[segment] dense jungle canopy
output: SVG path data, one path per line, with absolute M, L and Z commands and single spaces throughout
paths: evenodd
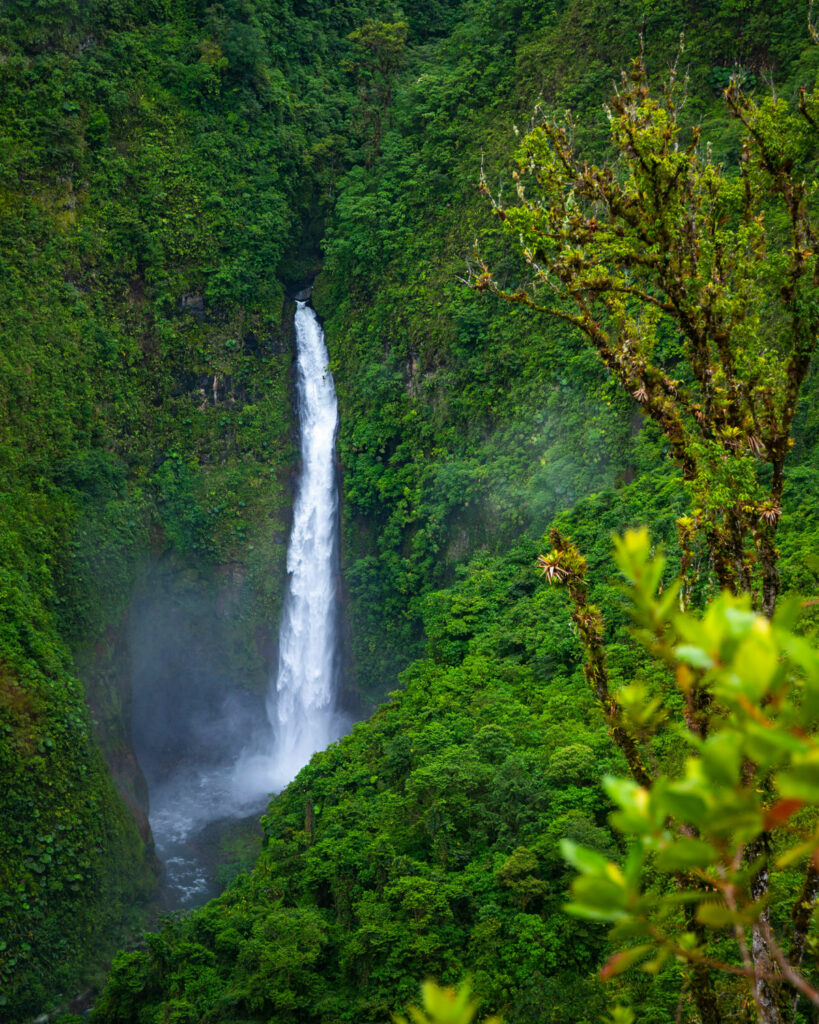
M 618 947 L 603 922 L 564 912 L 575 870 L 560 851 L 567 840 L 618 863 L 639 835 L 609 818 L 618 801 L 600 779 L 626 775 L 630 763 L 583 672 L 591 642 L 567 593 L 539 577 L 536 561 L 568 535 L 585 560 L 581 599 L 601 609 L 609 685 L 642 706 L 684 715 L 685 694 L 668 690 L 669 668 L 633 637 L 611 539 L 641 526 L 665 549 L 663 588 L 683 569 L 690 615 L 717 602 L 721 583 L 743 592 L 758 586 L 751 561 L 721 571 L 703 537 L 729 499 L 703 490 L 700 513 L 673 443 L 637 388 L 627 389 L 577 325 L 495 295 L 531 281 L 522 221 L 505 233 L 486 191 L 506 210 L 517 198 L 514 155 L 530 128 L 570 111 L 572 145 L 588 165 L 623 169 L 605 105 L 640 52 L 655 96 L 676 66 L 683 149 L 692 140 L 738 189 L 748 131 L 724 96 L 731 83 L 755 104 L 774 93 L 793 113 L 816 83 L 819 57 L 803 0 L 414 0 L 399 3 L 297 0 L 4 0 L 0 20 L 0 1021 L 75 1020 L 67 1004 L 82 989 L 100 988 L 91 1018 L 103 1024 L 383 1023 L 417 997 L 424 977 L 455 985 L 467 974 L 483 1009 L 513 1024 L 604 1021 L 619 1001 L 644 1022 L 706 1021 L 690 965 L 678 955 L 603 983 L 598 973 Z M 345 621 L 344 702 L 359 721 L 348 736 L 315 758 L 266 810 L 262 851 L 213 902 L 142 933 L 156 877 L 141 776 L 130 745 L 129 607 L 155 564 L 226 610 L 217 641 L 234 675 L 259 693 L 268 685 L 285 580 L 285 547 L 298 454 L 293 404 L 293 297 L 308 282 L 325 331 L 340 406 L 341 556 Z M 807 365 L 773 514 L 780 599 L 815 595 L 819 530 L 819 381 Z M 678 771 L 690 749 L 673 730 L 657 731 L 649 716 L 628 726 L 655 774 Z M 753 1020 L 759 1010 L 741 978 L 711 970 L 720 1019 Z M 802 888 L 802 864 L 778 872 L 764 898 L 772 926 L 785 928 Z M 802 173 L 810 211 L 819 147 L 803 139 L 782 174 Z M 794 261 L 760 256 L 759 292 L 768 302 Z M 793 254 L 773 198 L 761 198 L 772 252 Z M 802 793 L 782 845 L 811 835 L 816 814 Z M 818 937 L 809 906 L 799 961 L 815 980 Z M 816 1021 L 816 1006 L 787 992 L 778 1020 Z M 684 364 L 678 334 L 660 328 L 651 336 L 670 365 Z M 708 938 L 714 960 L 742 961 L 729 929 Z M 816 279 L 794 300 L 805 323 L 815 317 Z M 812 637 L 815 604 L 786 633 Z M 496 288 L 474 288 L 476 260 L 490 269 Z M 782 638 L 774 656 L 789 659 L 797 641 Z M 742 749 L 743 765 L 767 764 L 758 751 Z M 647 886 L 674 886 L 658 869 Z

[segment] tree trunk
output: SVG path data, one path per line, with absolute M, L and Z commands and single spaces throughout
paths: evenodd
M 770 934 L 769 911 L 766 906 L 752 927 L 751 953 L 756 974 L 754 981 L 754 992 L 760 1024 L 783 1024 L 783 1017 L 780 1008 L 781 985 L 778 980 L 780 976 L 779 968 L 765 935 Z M 769 871 L 768 862 L 770 854 L 769 833 L 763 833 L 748 845 L 746 855 L 749 863 L 762 859 L 762 865 L 751 880 L 750 889 L 755 903 L 767 897 L 769 887 Z
M 758 552 L 762 573 L 762 598 L 761 611 L 769 619 L 773 617 L 780 588 L 780 579 L 777 561 L 777 554 L 774 537 L 769 538 L 762 538 L 758 544 Z

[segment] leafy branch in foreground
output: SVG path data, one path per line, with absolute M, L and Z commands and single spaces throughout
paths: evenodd
M 696 537 L 703 538 L 721 588 L 754 594 L 757 606 L 772 616 L 780 586 L 775 539 L 781 513 L 785 463 L 800 389 L 807 374 L 819 331 L 819 261 L 812 208 L 819 119 L 819 92 L 803 90 L 795 110 L 776 97 L 756 102 L 734 81 L 724 93 L 730 112 L 745 130 L 740 167 L 730 172 L 714 161 L 697 128 L 686 130 L 680 120 L 680 88 L 672 77 L 660 100 L 651 94 L 644 60 L 635 60 L 608 109 L 616 161 L 591 165 L 574 150 L 571 118 L 546 118 L 524 137 L 516 156 L 517 204 L 504 208 L 493 199 L 494 211 L 515 240 L 532 273 L 531 281 L 511 286 L 501 285 L 483 261 L 471 269 L 471 284 L 565 321 L 586 335 L 609 371 L 664 434 L 690 491 L 693 510 L 682 527 L 684 548 Z
M 477 1015 L 479 1001 L 472 998 L 471 988 L 468 982 L 463 982 L 457 989 L 440 987 L 430 980 L 421 985 L 422 1007 L 410 1006 L 407 1011 L 409 1017 L 393 1016 L 394 1024 L 473 1024 Z M 494 1016 L 485 1020 L 482 1024 L 502 1024 L 501 1018 Z
M 806 934 L 813 908 L 819 856 L 819 743 L 814 735 L 819 718 L 819 653 L 809 640 L 793 632 L 800 603 L 784 602 L 772 621 L 752 611 L 749 596 L 722 593 L 701 617 L 678 610 L 666 592 L 657 594 L 665 563 L 661 554 L 652 555 L 647 531 L 629 533 L 616 544 L 616 560 L 627 581 L 626 591 L 639 640 L 673 675 L 688 721 L 669 726 L 691 753 L 679 765 L 657 772 L 648 784 L 607 775 L 603 786 L 617 808 L 610 820 L 627 841 L 628 856 L 622 865 L 566 839 L 562 845 L 564 856 L 577 871 L 570 911 L 579 916 L 613 924 L 609 938 L 620 947 L 601 971 L 608 979 L 634 966 L 655 974 L 673 957 L 699 970 L 734 976 L 746 984 L 762 1021 L 771 1015 L 763 993 L 773 991 L 779 1015 L 793 1017 L 800 996 L 819 1008 L 816 969 L 805 965 Z M 755 929 L 761 927 L 775 970 L 762 969 L 752 950 Z M 777 910 L 788 896 L 793 907 L 790 916 Z M 690 727 L 692 701 L 698 709 L 698 728 Z M 764 872 L 769 882 L 760 897 L 757 880 Z M 761 837 L 767 836 L 764 855 L 757 856 Z M 769 891 L 777 893 L 777 908 L 770 907 Z M 794 869 L 807 866 L 803 884 Z

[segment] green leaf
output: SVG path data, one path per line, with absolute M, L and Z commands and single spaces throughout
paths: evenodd
M 746 738 L 746 752 L 762 769 L 790 760 L 790 756 L 804 754 L 810 749 L 808 743 L 803 739 L 775 725 L 767 726 L 755 721 L 748 721 L 745 726 Z
M 601 909 L 578 901 L 574 901 L 563 905 L 563 910 L 572 916 L 586 920 L 610 923 L 628 919 L 627 912 L 613 908 Z
M 625 940 L 639 938 L 647 938 L 650 934 L 650 926 L 647 921 L 632 917 L 630 917 L 615 924 L 609 933 L 609 939 L 613 942 L 618 942 Z
M 732 682 L 738 683 L 738 687 L 750 702 L 757 704 L 761 702 L 769 692 L 779 667 L 779 651 L 771 641 L 770 635 L 766 638 L 751 636 L 742 643 L 735 654 L 732 665 L 734 676 Z
M 601 781 L 602 787 L 611 800 L 625 810 L 635 810 L 640 814 L 644 816 L 648 801 L 648 791 L 631 780 L 616 776 L 604 775 Z
M 727 729 L 710 735 L 700 747 L 702 765 L 707 778 L 722 786 L 732 786 L 737 783 L 742 761 L 743 736 L 735 731 Z
M 748 842 L 763 830 L 763 815 L 754 793 L 745 791 L 745 793 L 728 793 L 728 799 L 719 802 L 712 806 L 703 822 L 704 829 L 714 837 L 720 837 L 736 843 Z
M 602 874 L 608 868 L 609 862 L 605 856 L 597 852 L 582 846 L 572 840 L 563 838 L 559 845 L 562 856 L 572 867 L 584 874 Z
M 708 805 L 704 793 L 696 792 L 689 788 L 686 783 L 675 785 L 670 785 L 657 794 L 657 802 L 665 814 L 677 818 L 682 821 L 699 825 L 705 821 L 708 811 Z
M 633 1010 L 629 1007 L 621 1005 L 617 1005 L 612 1009 L 611 1016 L 605 1019 L 605 1024 L 635 1024 L 637 1019 Z
M 613 954 L 600 971 L 601 979 L 606 980 L 618 976 L 642 960 L 646 959 L 653 951 L 654 947 L 649 944 L 643 944 Z
M 726 928 L 732 926 L 739 921 L 739 916 L 728 908 L 725 904 L 709 901 L 700 904 L 696 912 L 697 920 L 704 925 L 715 928 Z
M 655 864 L 658 870 L 669 873 L 688 870 L 694 868 L 704 868 L 717 862 L 719 858 L 717 851 L 710 843 L 700 839 L 684 838 L 678 840 L 660 851 L 655 858 Z
M 742 608 L 728 606 L 725 609 L 723 614 L 724 620 L 728 627 L 728 634 L 736 639 L 747 635 L 752 629 L 759 616 L 755 612 Z
M 713 667 L 715 663 L 710 654 L 700 647 L 689 644 L 681 644 L 674 649 L 674 653 L 678 660 L 695 668 L 707 670 Z
M 819 762 L 805 760 L 800 764 L 794 764 L 790 771 L 784 771 L 777 774 L 776 779 L 777 788 L 782 798 L 802 800 L 808 803 L 819 803 Z

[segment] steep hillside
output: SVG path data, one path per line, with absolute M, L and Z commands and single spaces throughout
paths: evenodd
M 788 94 L 816 77 L 818 54 L 807 46 L 806 11 L 786 3 L 608 4 L 579 2 L 563 4 L 473 3 L 426 39 L 410 30 L 404 43 L 391 19 L 375 31 L 385 60 L 358 40 L 349 60 L 356 88 L 349 115 L 361 142 L 352 166 L 337 181 L 314 298 L 325 323 L 341 405 L 345 580 L 350 596 L 353 668 L 364 701 L 377 704 L 400 676 L 404 688 L 338 745 L 318 756 L 271 806 L 265 820 L 266 847 L 256 868 L 217 901 L 148 938 L 145 950 L 120 956 L 96 1011 L 96 1020 L 380 1021 L 411 997 L 425 974 L 452 982 L 469 970 L 487 1011 L 502 1010 L 509 1021 L 598 1021 L 605 1001 L 592 972 L 607 950 L 601 929 L 565 918 L 566 876 L 557 841 L 571 836 L 604 853 L 614 848 L 599 774 L 616 762 L 579 669 L 579 650 L 560 597 L 538 583 L 533 567 L 544 529 L 555 520 L 587 551 L 610 629 L 614 678 L 653 683 L 650 669 L 627 638 L 608 556 L 611 532 L 644 523 L 675 552 L 674 520 L 685 511 L 685 495 L 663 444 L 572 333 L 513 308 L 479 298 L 459 281 L 477 238 L 499 274 L 515 275 L 515 258 L 491 227 L 488 206 L 475 188 L 482 157 L 488 180 L 505 188 L 513 122 L 526 126 L 535 102 L 574 109 L 583 143 L 591 154 L 606 152 L 606 123 L 600 105 L 643 31 L 652 70 L 661 79 L 685 29 L 689 112 L 728 164 L 739 157 L 738 136 L 722 105 L 721 90 L 737 61 L 761 88 L 769 73 Z M 813 382 L 803 403 L 782 535 L 786 587 L 815 585 L 805 559 L 816 535 Z M 649 1021 L 675 1020 L 681 967 L 673 963 L 658 975 L 621 983 Z
M 498 238 L 487 201 L 476 189 L 482 165 L 493 192 L 512 193 L 509 156 L 515 145 L 514 125 L 526 130 L 537 102 L 553 110 L 572 109 L 583 150 L 591 157 L 605 152 L 608 136 L 603 106 L 620 71 L 638 50 L 641 29 L 651 71 L 660 81 L 674 60 L 689 74 L 685 117 L 700 122 L 716 154 L 734 164 L 738 158 L 738 130 L 727 116 L 721 91 L 737 61 L 761 84 L 772 73 L 788 96 L 816 75 L 817 51 L 809 45 L 805 9 L 798 4 L 612 4 L 584 2 L 552 4 L 474 3 L 446 39 L 408 52 L 408 69 L 395 85 L 391 119 L 372 167 L 355 166 L 341 180 L 327 233 L 325 265 L 317 282 L 316 305 L 325 316 L 342 408 L 340 445 L 345 493 L 346 579 L 353 598 L 352 630 L 357 676 L 366 695 L 376 701 L 390 688 L 397 672 L 422 650 L 421 610 L 424 592 L 452 579 L 453 568 L 468 553 L 482 547 L 498 552 L 523 530 L 540 535 L 556 512 L 570 507 L 584 495 L 634 479 L 663 456 L 641 428 L 637 405 L 626 401 L 583 342 L 566 326 L 472 293 L 461 283 L 477 242 L 502 283 L 518 272 L 510 246 Z
M 562 917 L 565 880 L 555 841 L 567 834 L 608 850 L 607 804 L 596 782 L 608 748 L 578 672 L 578 653 L 558 597 L 535 586 L 536 540 L 557 515 L 584 544 L 605 581 L 609 531 L 645 521 L 670 544 L 685 499 L 663 445 L 572 332 L 472 293 L 461 281 L 476 238 L 502 278 L 519 268 L 476 187 L 482 160 L 491 188 L 508 189 L 508 154 L 536 104 L 573 108 L 588 153 L 607 150 L 603 100 L 643 34 L 652 72 L 660 79 L 685 34 L 689 121 L 701 121 L 717 155 L 734 163 L 739 141 L 719 95 L 738 61 L 751 89 L 773 79 L 788 96 L 817 73 L 817 49 L 807 47 L 807 4 L 748 0 L 652 3 L 593 0 L 366 3 L 121 0 L 7 0 L 0 12 L 0 332 L 0 772 L 0 1018 L 18 1022 L 69 997 L 95 969 L 153 884 L 142 779 L 130 746 L 127 612 L 133 593 L 149 590 L 155 565 L 223 609 L 223 655 L 232 675 L 257 692 L 266 685 L 275 643 L 295 452 L 291 400 L 291 292 L 314 277 L 341 402 L 345 582 L 350 614 L 348 685 L 372 709 L 403 679 L 406 690 L 316 762 L 270 807 L 261 864 L 221 899 L 120 959 L 97 1019 L 256 1020 L 379 1020 L 412 993 L 420 974 L 454 978 L 470 968 L 480 993 L 513 1020 L 580 1019 L 599 1005 L 590 971 L 604 951 L 600 932 Z M 813 586 L 806 555 L 817 532 L 814 381 L 801 410 L 782 540 L 787 585 Z M 674 1014 L 667 974 L 650 989 L 658 1020 Z M 618 673 L 635 672 L 640 659 L 618 633 Z
M 287 287 L 309 275 L 328 191 L 350 144 L 341 130 L 351 91 L 340 63 L 349 46 L 345 35 L 361 17 L 355 4 L 310 12 L 270 4 L 12 3 L 0 11 L 2 273 L 0 277 L 0 450 L 3 626 L 0 641 L 0 763 L 4 780 L 0 834 L 0 1017 L 15 1021 L 74 991 L 132 905 L 151 889 L 151 852 L 145 847 L 144 786 L 130 750 L 127 609 L 133 586 L 159 560 L 167 573 L 193 573 L 199 588 L 232 609 L 225 659 L 234 676 L 257 688 L 266 686 L 282 586 L 293 458 Z M 97 746 L 105 752 L 121 792 L 115 793 Z M 141 836 L 121 797 L 143 825 Z
M 539 543 L 524 539 L 503 556 L 478 555 L 453 588 L 432 594 L 425 603 L 426 654 L 403 675 L 404 688 L 348 737 L 314 760 L 272 805 L 264 820 L 266 843 L 258 865 L 217 900 L 148 939 L 146 951 L 119 957 L 93 1019 L 120 1023 L 156 1017 L 195 1021 L 379 1021 L 416 994 L 419 977 L 455 982 L 469 971 L 488 1011 L 502 1010 L 512 1022 L 597 1020 L 606 1008 L 602 989 L 591 975 L 604 950 L 603 931 L 563 914 L 567 874 L 557 846 L 566 835 L 604 852 L 617 848 L 605 820 L 609 806 L 597 783 L 603 770 L 619 769 L 583 675 L 561 593 L 542 586 L 532 569 Z M 595 575 L 609 576 L 609 530 L 651 518 L 661 535 L 671 536 L 680 507 L 673 488 L 655 474 L 653 500 L 648 503 L 637 485 L 587 501 L 560 521 L 590 553 Z M 619 614 L 614 620 L 618 677 L 627 678 L 640 666 Z M 659 1019 L 673 1019 L 675 994 L 667 978 L 654 994 Z M 616 586 L 602 584 L 594 597 L 609 608 L 617 606 Z

